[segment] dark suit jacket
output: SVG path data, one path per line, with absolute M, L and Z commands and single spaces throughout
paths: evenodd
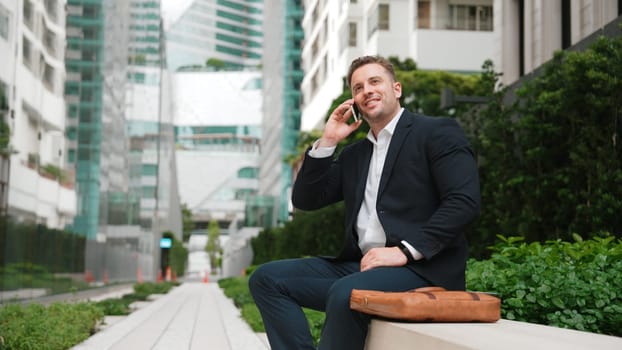
M 479 215 L 480 199 L 478 172 L 474 156 L 462 129 L 453 119 L 428 117 L 411 113 L 405 110 L 392 137 L 380 181 L 376 210 L 387 237 L 387 246 L 394 246 L 405 239 L 425 257 L 408 266 L 434 285 L 441 286 L 451 290 L 465 289 L 465 269 L 468 250 L 464 229 Z M 345 205 L 345 239 L 343 248 L 336 259 L 358 261 L 363 256 L 357 244 L 356 219 L 364 197 L 364 192 L 373 145 L 368 139 L 346 146 L 338 157 L 312 158 L 307 153 L 293 188 L 292 200 L 295 207 L 302 210 L 314 210 L 344 199 Z

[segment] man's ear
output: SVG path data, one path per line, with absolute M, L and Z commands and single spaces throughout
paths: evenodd
M 400 82 L 396 82 L 393 84 L 394 92 L 395 94 L 398 99 L 401 98 L 402 93 L 402 89 L 401 84 Z

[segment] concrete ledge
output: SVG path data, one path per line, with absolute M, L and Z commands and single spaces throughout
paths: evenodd
M 500 320 L 495 323 L 407 323 L 391 322 L 375 319 L 371 323 L 365 350 L 408 350 L 419 349 L 450 350 L 534 350 L 538 349 L 557 350 L 581 349 L 618 350 L 622 349 L 622 338 L 528 323 L 505 320 Z

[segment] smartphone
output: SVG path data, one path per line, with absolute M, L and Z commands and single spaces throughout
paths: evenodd
M 358 108 L 356 105 L 357 104 L 352 104 L 351 107 L 352 114 L 355 122 L 357 122 L 360 118 L 360 116 Z

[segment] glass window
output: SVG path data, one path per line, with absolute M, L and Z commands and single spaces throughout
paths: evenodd
M 258 178 L 258 172 L 259 172 L 258 168 L 254 167 L 246 167 L 238 170 L 238 178 L 245 178 L 254 179 Z
M 156 194 L 156 187 L 154 186 L 143 186 L 142 189 L 142 198 L 155 198 Z
M 493 31 L 493 21 L 492 6 L 460 5 L 449 5 L 449 22 L 448 29 L 478 31 Z
M 24 36 L 22 39 L 23 43 L 22 53 L 23 55 L 23 61 L 24 65 L 30 68 L 31 68 L 32 57 L 30 56 L 32 55 L 31 48 L 31 44 L 29 40 Z
M 8 40 L 9 36 L 10 20 L 10 16 L 11 14 L 8 9 L 1 4 L 0 5 L 0 37 L 5 38 L 3 39 Z
M 349 22 L 349 28 L 348 45 L 351 47 L 356 47 L 357 45 L 357 26 L 356 22 Z
M 153 176 L 157 175 L 158 168 L 156 164 L 143 164 L 142 166 L 142 170 L 141 174 L 144 176 Z
M 378 29 L 383 30 L 389 30 L 390 28 L 389 8 L 389 4 L 379 4 L 378 9 Z
M 45 63 L 44 70 L 43 78 L 43 82 L 45 87 L 52 92 L 55 92 L 55 71 L 53 67 L 47 63 Z
M 418 1 L 417 4 L 417 27 L 420 28 L 425 29 L 429 29 L 430 27 L 430 2 L 428 1 Z

